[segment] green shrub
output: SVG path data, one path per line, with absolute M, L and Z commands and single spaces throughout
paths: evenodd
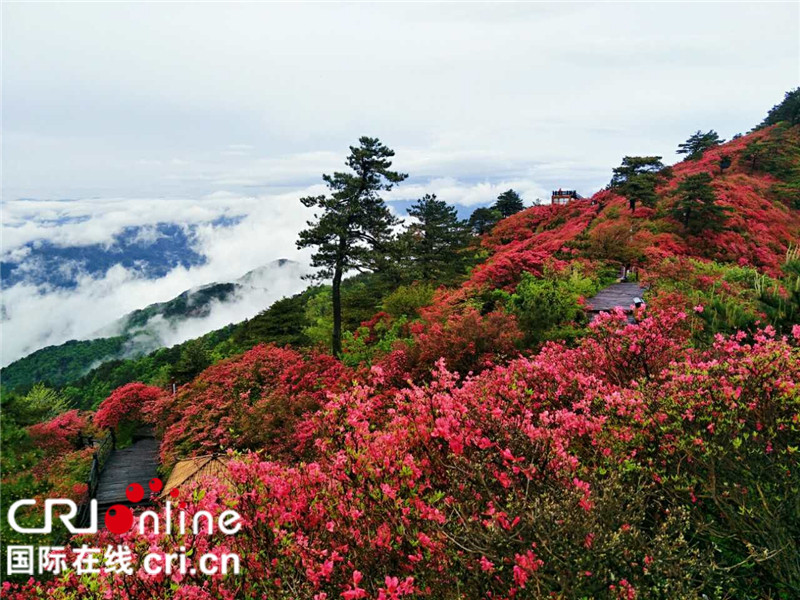
M 401 286 L 384 298 L 382 305 L 383 310 L 393 317 L 397 318 L 401 317 L 416 318 L 419 314 L 419 309 L 430 304 L 434 294 L 435 289 L 432 284 L 424 283 L 415 283 L 405 286 Z
M 577 337 L 588 320 L 581 301 L 595 294 L 599 288 L 598 283 L 582 274 L 577 267 L 565 273 L 546 273 L 544 278 L 537 278 L 529 273 L 525 273 L 515 292 L 508 297 L 508 304 L 515 315 L 525 336 L 525 344 L 531 346 L 549 339 L 567 339 Z

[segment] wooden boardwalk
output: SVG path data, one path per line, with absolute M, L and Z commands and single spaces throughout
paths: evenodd
M 587 301 L 589 308 L 589 312 L 595 315 L 600 312 L 607 312 L 617 308 L 621 308 L 626 312 L 630 312 L 630 307 L 635 304 L 636 299 L 642 299 L 646 289 L 641 286 L 637 283 L 626 282 L 613 284 L 600 291 L 597 295 Z
M 107 508 L 114 504 L 121 504 L 134 507 L 126 498 L 126 487 L 132 483 L 139 483 L 144 489 L 144 499 L 136 505 L 146 505 L 150 496 L 149 481 L 157 476 L 159 442 L 154 438 L 151 430 L 140 430 L 134 437 L 134 443 L 127 448 L 115 450 L 110 456 L 101 473 L 95 497 L 98 501 L 99 525 L 104 527 L 104 519 Z

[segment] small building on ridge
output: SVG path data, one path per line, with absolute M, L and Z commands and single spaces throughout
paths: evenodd
M 568 204 L 570 201 L 584 198 L 574 190 L 565 190 L 560 189 L 552 191 L 551 202 L 553 204 L 563 205 Z

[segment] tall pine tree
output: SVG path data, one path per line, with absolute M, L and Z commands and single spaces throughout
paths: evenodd
M 728 207 L 721 206 L 716 203 L 716 195 L 711 185 L 712 177 L 707 173 L 701 173 L 686 177 L 677 187 L 678 199 L 672 210 L 673 217 L 682 223 L 687 232 L 698 236 L 703 230 L 718 231 L 722 229 L 727 218 Z
M 392 215 L 380 195 L 381 191 L 391 190 L 394 185 L 405 180 L 408 175 L 391 170 L 391 159 L 395 153 L 376 138 L 360 137 L 358 147 L 351 146 L 346 163 L 351 172 L 336 172 L 332 175 L 322 175 L 330 191 L 329 195 L 302 198 L 301 202 L 307 207 L 322 209 L 308 223 L 308 228 L 300 232 L 297 244 L 298 248 L 313 247 L 317 249 L 312 256 L 312 266 L 320 268 L 313 278 L 332 280 L 333 329 L 331 345 L 334 356 L 341 356 L 342 323 L 341 296 L 342 277 L 350 270 L 363 271 L 373 269 L 385 255 L 390 244 L 393 227 L 399 222 Z
M 401 236 L 401 244 L 407 259 L 410 264 L 409 275 L 414 279 L 447 283 L 465 272 L 470 256 L 466 249 L 470 242 L 471 236 L 469 225 L 458 219 L 456 209 L 439 199 L 434 195 L 427 194 L 408 209 L 408 214 L 417 220 L 409 225 Z
M 718 145 L 724 142 L 714 130 L 709 131 L 704 133 L 698 130 L 683 143 L 679 144 L 679 148 L 676 152 L 679 154 L 688 154 L 687 159 L 694 160 L 700 158 L 705 150 Z
M 658 173 L 665 169 L 660 156 L 646 156 L 642 157 L 632 156 L 625 156 L 623 160 L 621 166 L 614 169 L 610 186 L 628 199 L 630 210 L 634 212 L 637 201 L 651 207 L 656 201 L 655 189 Z
M 491 207 L 479 207 L 473 211 L 469 218 L 468 223 L 473 232 L 478 235 L 482 235 L 489 232 L 497 223 L 502 218 L 502 214 L 497 210 Z
M 523 201 L 520 195 L 512 189 L 509 189 L 498 196 L 496 201 L 492 208 L 496 210 L 505 218 L 517 213 L 524 209 Z

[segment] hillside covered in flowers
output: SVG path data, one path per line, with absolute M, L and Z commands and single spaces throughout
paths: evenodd
M 41 387 L 4 401 L 18 420 L 3 427 L 4 443 L 16 446 L 3 460 L 5 494 L 82 497 L 81 478 L 91 452 L 80 440 L 113 427 L 120 436 L 144 423 L 156 428 L 164 476 L 180 459 L 217 453 L 228 457 L 228 477 L 201 479 L 180 490 L 189 511 L 235 509 L 243 516 L 243 531 L 236 536 L 97 534 L 89 543 L 127 543 L 132 549 L 167 553 L 180 546 L 202 552 L 236 551 L 242 558 L 242 575 L 148 575 L 139 567 L 135 575 L 65 573 L 47 580 L 4 582 L 5 598 L 313 599 L 712 598 L 800 598 L 800 119 L 785 116 L 786 104 L 777 106 L 760 128 L 726 143 L 702 144 L 671 168 L 655 157 L 627 157 L 607 189 L 564 205 L 537 205 L 496 219 L 478 235 L 453 236 L 446 247 L 426 247 L 435 218 L 393 240 L 408 263 L 375 258 L 368 273 L 343 281 L 341 349 L 327 346 L 335 327 L 330 310 L 332 289 L 325 284 L 278 303 L 251 321 L 172 351 L 101 368 L 55 392 Z M 643 306 L 588 317 L 589 299 L 624 273 L 648 288 Z M 444 264 L 434 258 L 445 251 L 454 253 Z

